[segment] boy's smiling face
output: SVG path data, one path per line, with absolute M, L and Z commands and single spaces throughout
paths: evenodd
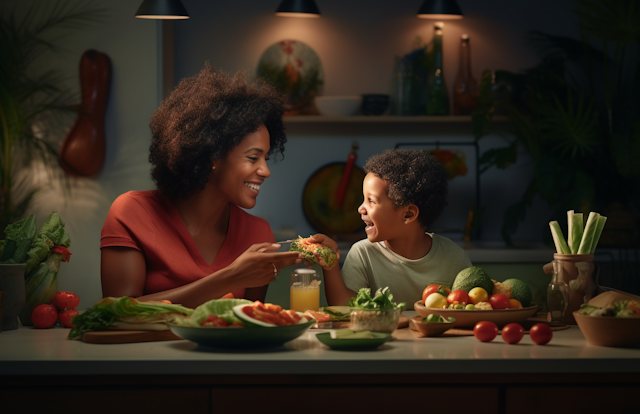
M 363 182 L 363 192 L 364 200 L 358 209 L 362 219 L 366 225 L 365 231 L 370 242 L 376 242 L 395 239 L 402 232 L 405 212 L 404 208 L 396 207 L 388 196 L 388 192 L 389 186 L 387 182 L 372 173 L 368 173 Z

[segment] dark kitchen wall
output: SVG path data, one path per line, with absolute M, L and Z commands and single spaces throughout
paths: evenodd
M 322 62 L 325 76 L 324 95 L 350 95 L 366 93 L 390 93 L 394 57 L 411 52 L 418 36 L 425 42 L 431 41 L 434 21 L 415 18 L 421 0 L 384 1 L 380 0 L 315 0 L 323 15 L 320 19 L 279 18 L 273 14 L 279 0 L 208 1 L 202 0 L 182 0 L 192 19 L 175 22 L 175 83 L 184 77 L 196 74 L 208 60 L 215 68 L 230 72 L 243 69 L 253 76 L 262 52 L 274 43 L 287 39 L 302 41 L 315 50 Z M 275 231 L 294 228 L 296 234 L 306 235 L 316 232 L 306 220 L 301 207 L 302 190 L 309 176 L 325 163 L 345 161 L 353 139 L 357 138 L 360 148 L 357 164 L 361 166 L 368 157 L 400 142 L 421 142 L 439 140 L 443 149 L 448 141 L 471 141 L 471 124 L 443 126 L 424 124 L 421 131 L 399 122 L 395 127 L 367 135 L 367 125 L 354 133 L 355 126 L 324 129 L 322 133 L 290 125 L 284 161 L 272 165 L 272 176 L 262 187 L 257 206 L 250 212 L 268 219 Z M 561 35 L 578 36 L 572 9 L 577 6 L 574 1 L 494 1 L 458 0 L 465 19 L 444 21 L 444 72 L 450 89 L 457 70 L 460 34 L 466 33 L 470 36 L 473 72 L 477 77 L 485 69 L 521 70 L 535 65 L 540 58 L 523 38 L 528 31 L 537 30 Z M 500 228 L 505 207 L 519 199 L 531 175 L 533 166 L 526 154 L 522 154 L 517 164 L 508 171 L 489 171 L 481 176 L 481 204 L 486 206 L 482 227 L 482 239 L 501 240 Z M 449 207 L 438 224 L 442 228 L 464 228 L 467 212 L 476 190 L 474 177 L 472 173 L 451 181 Z M 541 241 L 543 233 L 548 231 L 548 210 L 542 202 L 536 201 L 525 222 L 514 236 L 515 241 Z M 493 136 L 482 141 L 481 151 L 505 143 L 498 135 Z M 455 147 L 464 151 L 471 171 L 475 154 L 472 147 Z M 462 234 L 451 234 L 454 239 Z

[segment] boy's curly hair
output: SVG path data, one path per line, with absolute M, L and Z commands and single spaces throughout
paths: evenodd
M 222 159 L 250 133 L 254 132 L 264 123 L 270 135 L 270 154 L 283 153 L 286 140 L 282 118 L 284 111 L 285 96 L 276 89 L 263 81 L 249 82 L 244 71 L 239 71 L 233 76 L 214 69 L 206 62 L 204 69 L 197 75 L 183 79 L 171 94 L 163 102 L 151 117 L 150 126 L 152 137 L 149 160 L 153 166 L 151 176 L 160 191 L 174 198 L 181 197 L 185 199 L 204 189 L 212 169 L 214 160 Z
M 448 184 L 448 174 L 442 165 L 431 155 L 425 151 L 419 150 L 387 149 L 381 154 L 375 155 L 368 159 L 364 167 L 365 172 L 374 174 L 389 184 L 388 196 L 397 207 L 404 207 L 414 203 L 419 209 L 418 220 L 426 231 L 440 215 L 447 204 Z

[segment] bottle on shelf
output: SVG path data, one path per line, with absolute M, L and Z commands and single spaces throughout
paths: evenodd
M 478 81 L 473 77 L 471 69 L 471 57 L 469 39 L 468 34 L 462 34 L 461 38 L 459 64 L 458 72 L 454 82 L 453 91 L 453 115 L 470 115 L 477 106 L 479 92 L 478 91 Z
M 568 287 L 564 280 L 562 263 L 554 259 L 553 264 L 553 276 L 547 288 L 547 303 L 548 309 L 547 320 L 551 326 L 557 326 L 564 325 L 564 315 L 568 305 L 569 297 Z
M 444 22 L 436 22 L 434 28 L 433 50 L 434 68 L 429 78 L 427 109 L 427 115 L 449 115 L 450 113 L 448 92 L 445 81 L 443 69 L 443 46 L 442 39 Z

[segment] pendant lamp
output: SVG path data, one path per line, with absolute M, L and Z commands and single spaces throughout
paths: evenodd
M 137 11 L 135 15 L 136 18 L 149 19 L 189 19 L 189 16 L 186 10 L 180 1 L 181 0 L 144 0 Z
M 417 17 L 427 19 L 434 19 L 438 20 L 451 19 L 463 19 L 463 13 L 455 0 L 425 0 L 417 13 Z
M 283 0 L 280 4 L 275 13 L 276 16 L 287 17 L 320 18 L 320 12 L 314 0 Z

